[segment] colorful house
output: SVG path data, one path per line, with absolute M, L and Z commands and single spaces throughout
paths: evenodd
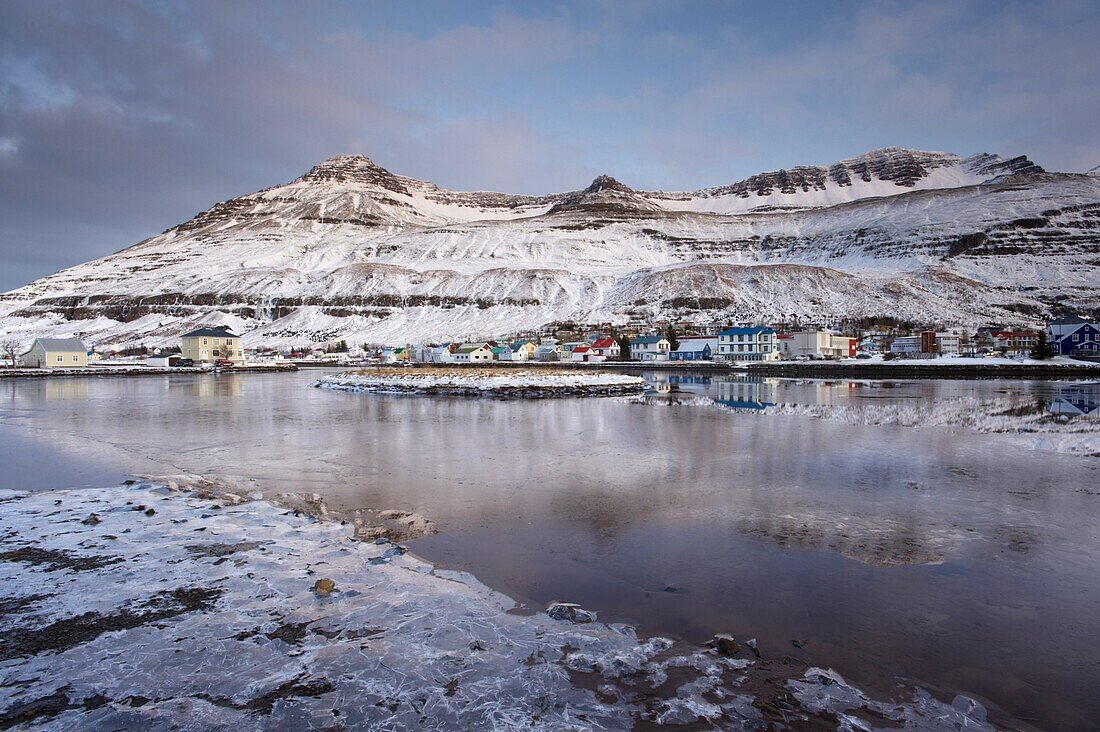
M 454 363 L 478 363 L 491 362 L 494 357 L 492 348 L 488 343 L 482 342 L 480 343 L 463 343 L 453 352 L 452 357 Z
M 76 338 L 37 338 L 29 350 L 20 357 L 24 366 L 36 368 L 82 368 L 87 367 L 87 349 L 81 340 Z
M 671 348 L 668 340 L 660 336 L 650 335 L 652 336 L 639 336 L 631 339 L 631 360 L 660 361 L 668 360 Z
M 618 359 L 621 351 L 619 344 L 612 338 L 608 337 L 595 339 L 590 347 L 595 353 L 601 356 L 605 359 Z
M 214 363 L 220 360 L 230 361 L 235 365 L 244 365 L 244 353 L 240 337 L 235 334 L 227 327 L 204 327 L 180 335 L 181 347 L 181 354 L 184 359 L 191 359 L 195 364 L 206 363 Z
M 1055 354 L 1065 356 L 1100 356 L 1100 325 L 1094 323 L 1082 322 L 1071 329 L 1067 328 L 1057 331 L 1061 333 L 1057 338 L 1051 337 L 1048 332 L 1048 339 Z M 1048 331 L 1052 328 L 1048 326 Z
M 777 346 L 777 335 L 774 329 L 767 327 L 737 327 L 726 329 L 718 333 L 718 360 L 735 362 L 740 361 L 756 361 L 777 360 L 780 356 Z
M 669 353 L 669 361 L 711 361 L 717 348 L 717 337 L 687 337 L 681 338 L 677 349 Z

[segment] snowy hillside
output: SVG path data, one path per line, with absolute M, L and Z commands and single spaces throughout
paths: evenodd
M 637 191 L 606 175 L 582 190 L 546 196 L 447 191 L 434 184 L 393 174 L 361 156 L 332 157 L 290 183 L 219 203 L 190 220 L 118 253 L 70 268 L 0 296 L 0 330 L 28 342 L 37 335 L 83 335 L 92 344 L 173 343 L 181 328 L 225 322 L 246 333 L 246 344 L 288 345 L 344 338 L 356 342 L 401 342 L 500 334 L 560 319 L 624 322 L 664 317 L 717 321 L 881 315 L 964 324 L 987 322 L 1033 323 L 1056 307 L 1085 311 L 1100 308 L 1100 178 L 1093 175 L 1045 173 L 1025 158 L 971 157 L 889 148 L 826 166 L 765 173 L 727 186 L 680 193 Z

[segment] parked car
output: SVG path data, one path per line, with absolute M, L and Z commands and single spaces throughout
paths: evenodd
M 214 362 L 216 367 L 233 367 L 234 365 L 232 361 L 227 359 L 218 359 Z
M 194 367 L 194 360 L 187 358 L 182 358 L 171 363 L 172 366 L 179 367 Z

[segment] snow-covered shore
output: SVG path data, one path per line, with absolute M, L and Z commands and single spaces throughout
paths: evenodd
M 179 493 L 144 482 L 135 486 L 0 494 L 0 724 L 41 729 L 402 729 L 625 729 L 642 722 L 654 725 L 700 723 L 727 729 L 763 729 L 768 723 L 831 720 L 846 729 L 863 729 L 868 714 L 916 729 L 991 729 L 981 705 L 961 695 L 947 705 L 920 690 L 910 690 L 902 702 L 877 703 L 830 672 L 756 656 L 750 644 L 723 640 L 710 650 L 659 638 L 640 638 L 631 627 L 596 622 L 573 610 L 516 614 L 513 602 L 464 573 L 439 570 L 385 539 L 370 544 L 352 539 L 352 528 L 256 499 L 233 504 L 205 493 Z
M 534 370 L 478 370 L 444 369 L 418 370 L 391 368 L 349 371 L 336 375 L 322 377 L 313 386 L 335 390 L 398 393 L 427 393 L 456 395 L 539 396 L 599 396 L 634 394 L 643 392 L 647 385 L 643 377 L 605 372 L 553 372 Z

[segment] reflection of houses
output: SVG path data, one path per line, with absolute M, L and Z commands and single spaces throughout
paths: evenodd
M 78 338 L 66 338 L 62 339 L 48 338 L 40 338 L 35 340 L 29 351 L 21 355 L 21 359 L 24 366 L 36 368 L 82 368 L 87 367 L 87 353 L 85 345 Z
M 1100 384 L 1089 384 L 1063 387 L 1056 393 L 1048 404 L 1048 409 L 1051 413 L 1077 416 L 1095 414 L 1100 415 Z
M 744 376 L 727 380 L 716 380 L 712 382 L 714 387 L 714 398 L 716 402 L 725 406 L 735 408 L 760 410 L 777 403 L 777 396 L 778 380 L 769 378 Z

